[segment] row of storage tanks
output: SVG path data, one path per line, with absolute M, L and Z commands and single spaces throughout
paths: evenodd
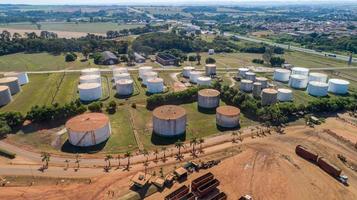
M 180 135 L 186 133 L 187 114 L 184 108 L 179 106 L 173 105 L 166 105 L 156 108 L 153 112 L 153 129 L 154 133 L 162 136 L 171 137 Z M 239 126 L 240 109 L 236 107 L 232 106 L 219 106 L 220 102 L 220 92 L 216 90 L 212 89 L 203 89 L 198 92 L 198 107 L 201 109 L 210 109 L 208 110 L 216 109 L 216 122 L 217 126 L 224 128 L 234 128 Z
M 280 82 L 287 82 L 290 87 L 297 89 L 303 89 L 307 88 L 308 93 L 313 96 L 326 96 L 328 92 L 334 93 L 335 94 L 339 94 L 343 95 L 348 93 L 349 82 L 345 80 L 339 79 L 329 79 L 328 81 L 328 77 L 326 74 L 313 72 L 309 73 L 309 69 L 300 67 L 295 67 L 291 70 L 285 69 L 275 69 L 273 79 Z
M 3 106 L 9 104 L 12 100 L 12 95 L 14 95 L 20 92 L 21 90 L 21 86 L 26 84 L 29 83 L 29 79 L 27 73 L 25 72 L 9 72 L 3 74 L 3 78 L 0 78 L 0 106 Z
M 89 68 L 81 70 L 81 75 L 79 78 L 78 90 L 79 94 L 80 100 L 85 101 L 93 101 L 102 98 L 102 88 L 101 73 L 99 69 L 97 68 Z
M 139 77 L 141 80 L 143 85 L 147 87 L 147 92 L 153 94 L 160 93 L 164 92 L 165 87 L 164 85 L 164 81 L 162 78 L 158 77 L 158 73 L 152 70 L 154 69 L 150 66 L 142 66 L 144 67 L 139 67 Z
M 210 85 L 212 80 L 211 77 L 212 76 L 216 75 L 216 65 L 214 64 L 206 64 L 205 67 L 205 71 L 199 71 L 195 70 L 195 67 L 189 66 L 183 67 L 183 69 L 182 73 L 183 77 L 188 78 L 190 82 L 196 84 L 200 86 L 208 86 Z
M 268 79 L 264 77 L 257 77 L 255 73 L 250 71 L 248 68 L 239 68 L 238 71 L 238 75 L 241 79 L 240 86 L 240 90 L 246 92 L 252 92 L 254 97 L 261 97 L 262 106 L 263 105 L 270 105 L 275 103 L 278 101 L 284 102 L 285 101 L 292 101 L 293 97 L 292 91 L 289 89 L 279 88 L 281 89 L 276 90 L 272 88 L 269 88 Z

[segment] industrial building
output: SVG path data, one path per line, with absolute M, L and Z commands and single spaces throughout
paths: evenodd
M 164 66 L 177 65 L 178 65 L 178 59 L 174 56 L 170 54 L 164 53 L 158 53 L 156 56 L 156 61 L 162 65 Z
M 113 53 L 109 51 L 105 51 L 101 53 L 102 59 L 98 64 L 105 65 L 111 65 L 118 64 L 119 62 L 119 60 L 117 56 Z
M 72 118 L 66 122 L 65 126 L 67 130 L 68 135 L 68 139 L 71 144 L 75 146 L 86 147 L 96 145 L 101 143 L 105 141 L 110 137 L 111 133 L 111 128 L 110 124 L 109 119 L 105 114 L 99 113 L 85 113 Z
M 186 114 L 187 116 L 185 109 L 179 106 L 171 105 L 164 105 L 154 109 L 153 114 L 153 132 L 161 136 L 170 137 L 172 137 L 184 134 L 186 131 L 186 125 L 187 119 Z

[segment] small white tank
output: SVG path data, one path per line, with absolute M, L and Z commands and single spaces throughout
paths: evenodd
M 0 106 L 2 106 L 6 105 L 12 101 L 12 98 L 9 87 L 4 85 L 0 85 Z
M 129 79 L 120 79 L 115 82 L 116 86 L 116 91 L 118 95 L 123 96 L 127 96 L 132 94 L 133 92 L 133 80 Z
M 113 75 L 117 74 L 118 73 L 128 73 L 128 68 L 124 67 L 116 67 L 112 69 Z
M 244 78 L 245 78 L 246 71 L 247 72 L 249 72 L 249 69 L 247 68 L 238 68 L 238 76 L 243 79 Z
M 261 83 L 261 86 L 263 89 L 268 87 L 268 79 L 264 77 L 256 77 L 255 81 Z
M 214 64 L 206 64 L 205 67 L 205 72 L 207 76 L 216 75 L 216 65 Z
M 154 78 L 147 80 L 147 90 L 148 92 L 153 94 L 158 93 L 162 93 L 164 90 L 164 82 L 162 78 Z
M 292 73 L 291 73 L 292 75 L 297 74 L 301 75 L 308 76 L 309 72 L 309 69 L 308 68 L 298 67 L 293 67 L 292 69 Z
M 313 81 L 322 82 L 326 83 L 328 76 L 326 74 L 313 72 L 309 74 L 308 80 L 309 82 Z
M 253 81 L 244 79 L 242 81 L 241 79 L 240 86 L 240 90 L 246 92 L 252 92 L 253 88 Z
M 291 75 L 289 82 L 289 86 L 293 88 L 299 89 L 303 89 L 307 87 L 308 79 L 308 77 L 304 75 L 298 74 L 295 74 Z
M 97 68 L 87 68 L 82 70 L 81 71 L 81 75 L 99 75 L 100 77 L 100 70 Z
M 348 92 L 349 85 L 350 83 L 348 81 L 340 79 L 329 79 L 328 84 L 328 92 L 330 92 L 336 94 L 347 94 Z
M 328 84 L 323 82 L 314 81 L 310 81 L 307 88 L 307 91 L 310 95 L 320 97 L 327 96 L 328 90 Z
M 202 76 L 202 77 L 197 78 L 197 85 L 202 86 L 207 86 L 211 85 L 211 79 L 210 77 L 206 77 Z
M 276 69 L 275 68 L 274 73 L 273 79 L 276 81 L 284 82 L 288 82 L 289 80 L 289 79 L 291 72 L 290 70 L 284 69 L 278 68 L 280 69 Z
M 142 77 L 142 81 L 143 85 L 147 85 L 147 81 L 150 79 L 152 79 L 158 77 L 158 73 L 156 72 L 151 71 L 149 72 L 144 73 Z
M 80 100 L 85 101 L 92 101 L 100 99 L 102 96 L 102 91 L 101 84 L 97 83 L 82 83 L 84 84 L 79 84 L 78 87 L 79 92 Z
M 261 101 L 263 106 L 267 105 L 271 105 L 276 103 L 277 101 L 277 97 L 278 91 L 274 89 L 270 88 L 267 88 L 262 90 L 262 97 Z
M 6 77 L 4 78 L 0 78 L 0 85 L 8 86 L 10 90 L 11 95 L 13 95 L 21 91 L 21 88 L 19 84 L 18 79 L 17 77 Z
M 25 72 L 7 72 L 9 73 L 5 73 L 4 76 L 7 77 L 17 77 L 18 79 L 19 84 L 22 85 L 29 83 L 29 79 L 27 73 Z
M 82 75 L 84 76 L 80 76 L 80 84 L 85 83 L 100 83 L 101 85 L 101 77 L 98 75 Z
M 292 101 L 293 99 L 293 94 L 292 90 L 283 88 L 279 88 L 278 90 L 277 99 L 282 102 L 288 101 Z
M 208 52 L 209 55 L 213 55 L 215 53 L 214 49 L 209 49 Z
M 199 77 L 203 76 L 203 72 L 199 71 L 191 71 L 190 74 L 190 82 L 194 83 L 198 83 L 197 82 L 198 77 Z
M 260 97 L 262 89 L 262 84 L 259 82 L 254 82 L 253 85 L 253 96 L 256 98 Z
M 139 76 L 142 80 L 143 78 L 144 73 L 145 73 L 149 72 L 153 70 L 153 67 L 149 66 L 142 66 L 144 67 L 139 67 Z
M 195 70 L 195 68 L 191 66 L 187 66 L 183 68 L 183 77 L 188 78 L 190 77 L 190 72 L 194 70 Z
M 129 73 L 124 73 L 126 72 L 122 73 L 115 73 L 113 76 L 113 78 L 115 82 L 119 80 L 126 79 L 131 79 L 131 77 Z
M 253 72 L 246 72 L 245 75 L 245 79 L 250 80 L 254 82 L 256 78 L 256 74 Z

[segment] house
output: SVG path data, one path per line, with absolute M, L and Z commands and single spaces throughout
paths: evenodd
M 135 52 L 134 51 L 135 62 L 138 63 L 144 63 L 146 59 L 141 55 Z
M 165 66 L 174 65 L 178 65 L 178 59 L 174 56 L 170 54 L 164 53 L 158 53 L 156 56 L 156 61 L 162 65 Z
M 109 51 L 105 51 L 103 52 L 102 53 L 102 58 L 103 58 L 100 64 L 105 65 L 109 65 L 118 64 L 119 62 L 119 60 L 117 56 L 113 53 Z

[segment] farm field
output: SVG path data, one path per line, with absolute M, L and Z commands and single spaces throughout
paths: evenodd
M 103 23 L 105 22 L 97 23 L 77 23 L 79 24 L 68 22 L 40 22 L 41 26 L 41 30 L 52 31 L 58 31 L 75 32 L 90 33 L 94 33 L 105 34 L 107 31 L 112 30 L 117 30 L 118 31 L 123 29 L 127 29 L 139 27 L 140 27 L 144 26 L 140 24 L 120 24 L 109 22 Z M 0 24 L 0 28 L 4 29 L 9 28 L 9 29 L 28 30 L 38 30 L 37 25 L 29 23 L 12 23 L 8 24 Z

